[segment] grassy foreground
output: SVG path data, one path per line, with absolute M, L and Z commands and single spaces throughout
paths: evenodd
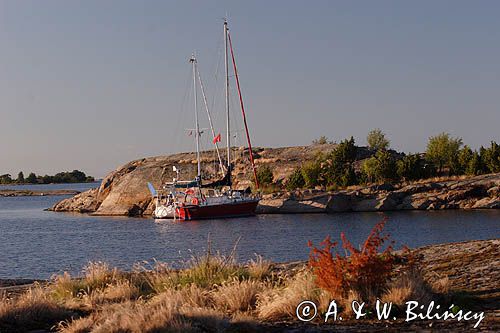
M 21 295 L 10 298 L 4 296 L 0 298 L 0 332 L 28 331 L 38 329 L 65 332 L 238 332 L 277 331 L 277 325 L 299 325 L 295 314 L 296 306 L 303 300 L 312 300 L 318 304 L 320 314 L 325 312 L 332 297 L 331 293 L 319 288 L 311 268 L 306 265 L 285 268 L 271 263 L 258 256 L 253 260 L 243 265 L 236 264 L 233 256 L 208 255 L 193 257 L 182 270 L 175 270 L 163 263 L 156 262 L 151 268 L 138 267 L 132 272 L 123 272 L 102 262 L 89 263 L 84 269 L 80 278 L 73 278 L 67 273 L 53 277 L 49 284 L 37 284 Z M 344 316 L 353 315 L 349 312 L 351 300 L 366 298 L 369 303 L 376 297 L 402 305 L 407 299 L 426 301 L 436 297 L 444 297 L 447 293 L 447 280 L 441 280 L 432 286 L 425 283 L 416 270 L 395 271 L 380 295 L 362 296 L 355 290 L 349 290 L 345 295 L 334 295 L 337 302 L 345 309 Z

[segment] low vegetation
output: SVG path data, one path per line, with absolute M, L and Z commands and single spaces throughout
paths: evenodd
M 447 292 L 445 280 L 434 287 L 427 284 L 411 262 L 394 254 L 387 235 L 383 234 L 384 222 L 377 224 L 359 250 L 342 235 L 342 247 L 344 251 L 333 252 L 338 245 L 327 238 L 318 248 L 311 245 L 311 255 L 308 265 L 288 266 L 276 266 L 259 256 L 245 264 L 237 264 L 234 259 L 234 251 L 227 256 L 212 254 L 209 246 L 206 254 L 194 257 L 181 269 L 174 269 L 165 263 L 155 262 L 149 266 L 139 265 L 131 272 L 123 272 L 102 262 L 89 263 L 83 270 L 81 276 L 73 277 L 66 273 L 55 276 L 45 285 L 36 284 L 19 297 L 0 297 L 0 331 L 56 330 L 62 332 L 205 332 L 266 331 L 278 322 L 297 322 L 295 313 L 297 305 L 304 300 L 310 300 L 316 303 L 321 314 L 325 313 L 331 300 L 335 299 L 341 306 L 347 319 L 350 314 L 350 304 L 353 300 L 373 302 L 376 297 L 402 306 L 406 300 L 427 300 L 439 293 Z
M 290 190 L 319 187 L 328 190 L 334 190 L 354 185 L 362 185 L 373 183 L 411 181 L 447 176 L 476 175 L 500 172 L 500 145 L 492 141 L 489 147 L 480 147 L 479 151 L 474 151 L 467 145 L 463 146 L 462 138 L 454 137 L 447 133 L 443 133 L 430 137 L 424 154 L 404 154 L 389 149 L 390 142 L 379 128 L 369 132 L 367 139 L 369 156 L 360 156 L 360 147 L 356 146 L 353 136 L 338 143 L 333 150 L 319 153 L 314 160 L 305 162 L 299 167 L 283 182 L 286 189 Z M 327 137 L 323 137 L 312 142 L 315 145 L 328 143 Z
M 42 176 L 38 176 L 32 172 L 25 178 L 24 174 L 22 171 L 18 173 L 17 179 L 13 179 L 10 174 L 6 174 L 0 175 L 0 184 L 40 184 L 63 183 L 76 183 L 91 182 L 95 181 L 94 177 L 88 176 L 83 172 L 78 170 L 74 170 L 70 172 L 61 172 L 56 174 L 52 176 L 46 175 Z
M 319 248 L 315 247 L 310 242 L 311 252 L 309 263 L 315 276 L 318 286 L 328 292 L 334 297 L 339 298 L 346 298 L 350 293 L 354 293 L 364 300 L 369 301 L 373 297 L 377 297 L 385 287 L 393 270 L 394 262 L 394 257 L 391 244 L 384 249 L 382 248 L 384 244 L 389 238 L 389 235 L 382 234 L 386 219 L 376 225 L 360 249 L 356 248 L 348 241 L 343 233 L 341 233 L 342 249 L 344 253 L 337 251 L 338 242 L 334 242 L 328 237 L 321 243 Z

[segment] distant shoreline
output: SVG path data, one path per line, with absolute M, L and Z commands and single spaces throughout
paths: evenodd
M 0 197 L 11 197 L 34 196 L 56 196 L 71 195 L 75 195 L 81 193 L 80 191 L 72 190 L 67 190 L 63 189 L 59 190 L 35 191 L 31 190 L 19 190 L 3 189 L 5 190 L 0 190 Z
M 0 184 L 0 187 L 20 186 L 38 186 L 57 185 L 76 184 L 85 184 L 98 183 L 102 181 L 102 179 L 97 179 L 92 181 L 76 182 L 66 182 L 46 183 L 19 183 L 15 182 L 11 183 Z

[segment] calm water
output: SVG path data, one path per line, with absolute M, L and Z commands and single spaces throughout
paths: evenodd
M 193 251 L 200 252 L 206 247 L 207 235 L 211 235 L 213 248 L 228 252 L 241 235 L 237 251 L 239 261 L 246 261 L 256 253 L 275 261 L 306 260 L 308 255 L 307 240 L 317 243 L 330 234 L 336 239 L 342 230 L 354 244 L 359 244 L 368 234 L 372 226 L 384 216 L 378 213 L 351 213 L 331 215 L 265 215 L 249 218 L 204 221 L 176 222 L 167 220 L 157 223 L 152 219 L 143 218 L 107 217 L 93 217 L 85 215 L 42 211 L 64 197 L 18 197 L 0 198 L 0 278 L 47 278 L 51 275 L 65 270 L 75 274 L 90 260 L 102 260 L 127 270 L 136 262 L 157 260 L 178 262 L 189 257 Z M 500 237 L 500 210 L 477 211 L 403 212 L 386 213 L 389 219 L 386 229 L 393 237 L 398 247 L 405 244 L 411 247 L 448 242 Z M 37 185 L 52 189 L 87 189 L 91 184 L 69 184 L 65 185 Z
M 31 190 L 35 191 L 58 190 L 70 190 L 83 191 L 100 186 L 100 182 L 93 182 L 91 183 L 87 183 L 65 184 L 35 184 L 37 185 L 32 184 L 20 185 L 0 185 L 0 190 L 10 189 L 13 190 Z

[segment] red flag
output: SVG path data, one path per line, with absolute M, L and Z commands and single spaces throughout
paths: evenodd
M 221 134 L 219 133 L 215 138 L 214 136 L 213 142 L 214 144 L 221 141 Z

